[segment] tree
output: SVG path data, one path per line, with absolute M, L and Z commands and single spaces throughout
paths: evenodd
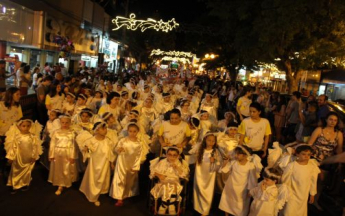
M 325 62 L 329 62 L 332 58 L 336 57 L 340 58 L 344 56 L 345 45 L 344 40 L 345 30 L 344 26 L 345 2 L 340 0 L 296 0 L 292 1 L 276 0 L 236 0 L 226 1 L 222 0 L 216 1 L 208 0 L 208 6 L 212 9 L 210 15 L 218 17 L 223 20 L 224 28 L 233 39 L 233 47 L 236 51 L 239 58 L 243 58 L 253 62 L 257 61 L 267 63 L 275 63 L 279 69 L 285 71 L 290 93 L 297 89 L 302 70 L 314 69 L 325 66 Z

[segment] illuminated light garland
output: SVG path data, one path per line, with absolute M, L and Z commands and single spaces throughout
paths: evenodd
M 196 55 L 190 52 L 176 51 L 163 51 L 159 49 L 154 49 L 153 51 L 152 49 L 150 56 L 157 55 L 163 55 L 172 56 L 181 57 L 179 56 L 184 57 L 188 57 L 192 58 L 192 57 L 196 56 Z
M 184 63 L 190 63 L 190 60 L 186 58 L 177 57 L 165 56 L 162 58 L 162 62 L 163 60 L 170 61 L 180 61 Z
M 167 22 L 163 22 L 163 20 L 162 19 L 158 21 L 155 20 L 151 18 L 149 18 L 146 20 L 136 20 L 136 15 L 133 13 L 131 13 L 129 18 L 118 16 L 114 19 L 111 21 L 117 26 L 111 30 L 115 31 L 123 27 L 125 27 L 129 30 L 135 31 L 139 28 L 141 29 L 141 33 L 148 29 L 153 29 L 157 31 L 161 30 L 161 31 L 165 32 L 172 31 L 173 29 L 178 27 L 179 25 L 175 20 L 174 18 L 170 20 Z

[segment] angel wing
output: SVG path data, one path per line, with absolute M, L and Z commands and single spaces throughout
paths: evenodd
M 278 142 L 274 142 L 273 145 L 273 149 L 268 149 L 268 153 L 269 153 L 267 158 L 268 166 L 266 167 L 274 167 L 277 162 L 281 156 L 282 154 L 282 149 L 280 147 Z
M 150 175 L 149 176 L 151 180 L 154 176 L 154 175 L 153 171 L 155 167 L 159 162 L 159 157 L 156 158 L 150 161 L 150 167 L 149 165 L 150 171 Z
M 14 149 L 16 145 L 15 144 L 16 140 L 16 136 L 21 133 L 20 132 L 16 124 L 17 123 L 15 123 L 11 125 L 9 129 L 6 133 L 5 135 L 6 137 L 4 144 L 4 147 L 8 156 L 5 157 L 11 157 L 13 160 L 15 156 L 15 151 Z
M 275 206 L 275 215 L 278 215 L 278 212 L 283 209 L 283 208 L 285 204 L 288 200 L 291 195 L 291 192 L 289 187 L 285 184 L 277 184 L 278 190 L 278 195 L 277 204 Z
M 89 156 L 90 158 L 90 153 L 88 151 L 84 151 L 85 146 L 85 142 L 93 137 L 92 134 L 85 130 L 81 132 L 80 133 L 76 138 L 76 141 L 78 145 L 79 149 L 81 152 L 83 156 L 83 161 L 84 163 Z

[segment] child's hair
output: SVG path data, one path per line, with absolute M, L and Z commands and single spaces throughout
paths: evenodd
M 24 117 L 23 117 L 17 121 L 17 125 L 19 126 L 24 122 L 26 121 L 31 123 L 32 124 L 33 123 L 31 119 Z
M 304 151 L 311 151 L 309 152 L 313 153 L 313 149 L 310 145 L 304 144 L 302 145 L 297 146 L 296 150 L 296 154 L 298 154 Z
M 231 127 L 237 127 L 240 125 L 238 123 L 234 121 L 230 121 L 227 126 L 228 128 Z
M 109 112 L 104 112 L 106 113 L 103 113 L 101 117 L 102 117 L 103 121 L 107 122 L 109 119 L 109 118 L 113 116 L 113 114 Z
M 213 149 L 211 155 L 215 155 L 214 154 L 218 148 L 217 141 L 217 137 L 213 134 L 212 133 L 210 134 L 205 136 L 203 139 L 202 143 L 199 148 L 197 158 L 197 163 L 200 164 L 202 163 L 202 159 L 203 157 L 204 151 L 206 148 L 206 138 L 210 136 L 214 136 L 215 138 L 215 143 L 213 147 Z
M 262 112 L 262 108 L 260 104 L 257 102 L 252 102 L 250 105 L 251 108 L 254 108 L 260 112 Z
M 247 152 L 251 155 L 252 155 L 252 149 L 245 145 L 240 145 L 242 146 L 237 146 L 234 150 L 235 153 L 238 154 L 248 155 Z
M 92 110 L 88 108 L 85 108 L 81 110 L 80 115 L 80 117 L 83 113 L 87 113 L 90 118 L 91 116 L 92 118 L 93 114 Z
M 99 129 L 100 128 L 102 128 L 106 127 L 106 123 L 104 122 L 96 122 L 93 127 L 92 130 L 95 131 Z
M 131 120 L 127 127 L 127 129 L 128 131 L 130 127 L 135 127 L 139 132 L 140 130 L 140 129 L 136 122 L 134 122 Z M 135 120 L 134 118 L 133 120 Z
M 167 149 L 167 153 L 170 153 L 168 152 L 173 151 L 177 153 L 178 154 L 180 154 L 178 149 L 176 148 L 171 148 L 173 147 Z
M 282 171 L 279 167 L 273 168 L 267 168 L 269 167 L 265 168 L 263 174 L 263 178 L 267 178 L 271 180 L 276 181 L 276 183 L 278 183 L 282 175 Z
M 56 113 L 56 117 L 59 118 L 59 117 L 62 113 L 61 110 L 55 109 L 54 109 L 50 111 Z
M 191 117 L 190 122 L 195 128 L 199 127 L 200 123 L 200 120 L 199 119 L 195 117 Z
M 309 101 L 308 104 L 308 106 L 313 107 L 317 110 L 318 109 L 318 105 L 316 101 Z

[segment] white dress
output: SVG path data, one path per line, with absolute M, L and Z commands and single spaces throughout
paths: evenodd
M 252 162 L 248 161 L 245 165 L 241 165 L 238 161 L 233 160 L 223 167 L 221 171 L 225 173 L 229 172 L 230 174 L 228 179 L 225 185 L 221 198 L 219 208 L 225 212 L 232 214 L 236 216 L 247 216 L 249 210 L 250 198 L 248 195 L 249 190 L 257 186 L 257 182 L 255 166 Z
M 39 157 L 40 141 L 33 134 L 29 133 L 30 134 L 20 134 L 16 135 L 12 141 L 10 146 L 8 146 L 7 151 L 6 158 L 13 161 L 11 166 L 11 170 L 8 179 L 7 186 L 12 186 L 14 190 L 25 186 L 29 186 L 31 179 L 31 173 L 33 169 L 35 164 L 32 160 L 36 161 Z
M 212 163 L 210 161 L 211 154 L 213 150 L 206 150 L 205 148 L 204 152 L 202 162 L 201 164 L 196 163 L 194 179 L 194 188 L 193 192 L 194 208 L 196 211 L 203 215 L 208 215 L 211 208 L 213 198 L 214 194 L 216 175 L 217 172 L 221 166 L 222 163 L 221 158 L 218 153 L 214 156 L 216 157 L 216 162 Z
M 116 148 L 117 153 L 120 147 L 124 148 L 124 152 L 118 153 L 113 179 L 109 194 L 113 198 L 118 200 L 122 200 L 129 197 L 135 196 L 139 194 L 138 173 L 140 169 L 141 158 L 143 153 L 143 143 L 136 141 L 132 141 L 128 139 L 130 138 L 125 137 L 120 140 Z
M 282 182 L 287 185 L 291 188 L 291 195 L 286 204 L 283 210 L 281 215 L 288 216 L 296 216 L 294 215 L 303 216 L 308 216 L 307 210 L 309 194 L 314 196 L 317 192 L 317 178 L 320 171 L 315 160 L 309 160 L 307 165 L 301 165 L 295 161 L 288 164 L 284 171 L 282 178 Z
M 262 182 L 260 182 L 258 186 L 250 190 L 250 193 L 254 200 L 253 201 L 251 205 L 250 210 L 249 216 L 275 216 L 275 206 L 277 205 L 278 193 L 278 189 L 276 185 L 269 186 L 264 190 L 266 191 L 262 191 L 261 186 Z
M 70 187 L 73 182 L 77 181 L 78 175 L 76 165 L 76 160 L 78 157 L 77 147 L 75 141 L 75 133 L 71 130 L 65 131 L 61 130 L 57 130 L 52 134 L 51 139 L 49 153 L 49 158 L 54 158 L 54 161 L 50 162 L 50 167 L 48 181 L 52 183 L 55 186 Z M 75 159 L 74 164 L 70 163 L 69 159 Z
M 113 149 L 114 144 L 110 139 L 106 137 L 105 139 L 100 141 L 93 137 L 85 142 L 85 146 L 87 146 L 89 150 L 89 162 L 87 167 L 80 187 L 80 191 L 85 194 L 85 195 L 90 202 L 96 202 L 100 194 L 104 194 L 108 193 L 110 184 L 110 175 L 111 177 L 110 168 L 110 162 L 113 162 L 115 158 L 113 153 Z
M 150 192 L 155 199 L 161 198 L 165 202 L 171 198 L 171 195 L 177 195 L 178 199 L 183 187 L 180 183 L 179 179 L 181 178 L 188 179 L 189 169 L 188 165 L 183 159 L 182 162 L 178 160 L 176 162 L 177 167 L 183 171 L 180 173 L 175 169 L 173 168 L 171 164 L 166 158 L 159 161 L 159 157 L 149 162 L 151 163 L 150 170 L 151 171 L 150 178 L 153 178 L 155 173 L 158 173 L 166 176 L 166 178 L 158 183 L 152 188 Z

